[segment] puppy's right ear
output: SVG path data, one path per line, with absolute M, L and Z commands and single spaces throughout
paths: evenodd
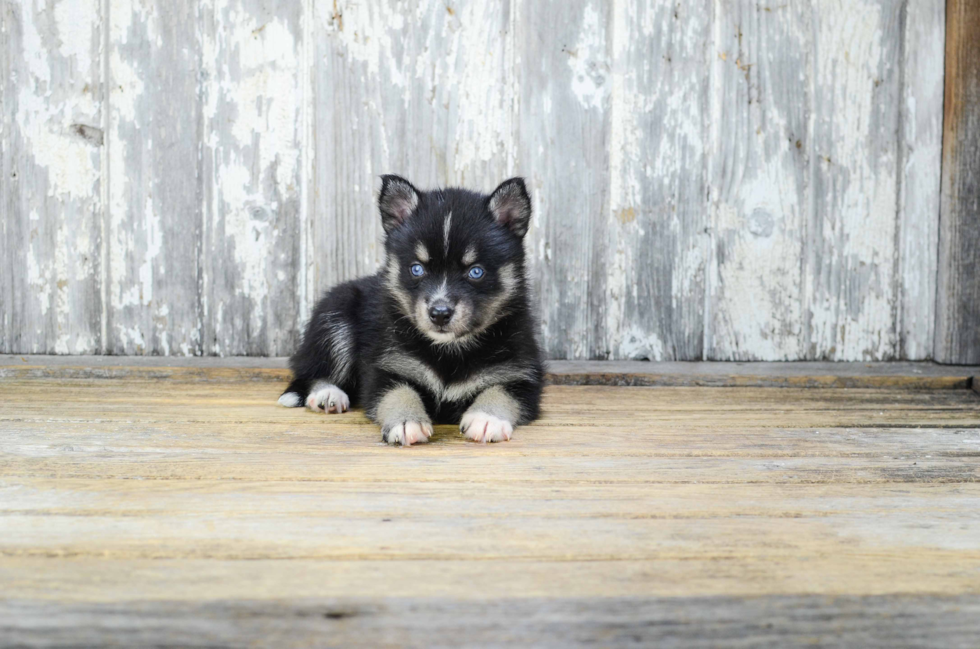
M 383 175 L 379 199 L 379 206 L 381 214 L 383 228 L 387 234 L 402 224 L 418 208 L 419 198 L 419 192 L 410 182 L 396 175 Z

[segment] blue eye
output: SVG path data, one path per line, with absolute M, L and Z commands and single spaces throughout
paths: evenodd
M 484 269 L 478 266 L 474 266 L 469 270 L 468 275 L 470 279 L 477 280 L 481 279 L 485 273 Z
M 419 263 L 415 263 L 410 266 L 410 271 L 412 275 L 416 277 L 420 277 L 425 274 L 425 270 L 423 266 Z

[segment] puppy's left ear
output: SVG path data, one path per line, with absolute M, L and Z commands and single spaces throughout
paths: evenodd
M 382 224 L 385 232 L 389 233 L 403 223 L 415 212 L 419 202 L 419 194 L 417 189 L 408 181 L 396 175 L 383 175 L 379 199 L 379 206 L 382 218 Z
M 488 209 L 497 221 L 519 237 L 523 237 L 527 232 L 532 211 L 531 201 L 523 179 L 516 177 L 503 182 L 493 191 L 488 200 Z

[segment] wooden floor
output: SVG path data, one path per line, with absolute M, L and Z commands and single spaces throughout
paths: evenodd
M 429 445 L 395 449 L 379 444 L 379 431 L 358 412 L 329 416 L 274 405 L 283 384 L 276 380 L 239 380 L 216 370 L 161 378 L 66 378 L 85 374 L 6 375 L 0 388 L 0 646 L 447 646 L 472 645 L 977 647 L 980 628 L 980 395 L 968 389 L 848 389 L 556 386 L 547 389 L 543 418 L 502 445 L 468 444 L 450 427 L 441 427 Z

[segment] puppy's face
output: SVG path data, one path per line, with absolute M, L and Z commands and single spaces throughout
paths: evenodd
M 385 286 L 400 310 L 420 332 L 437 344 L 464 344 L 508 313 L 508 306 L 523 287 L 524 257 L 522 239 L 527 230 L 531 210 L 530 201 L 522 179 L 507 180 L 489 196 L 458 189 L 420 192 L 404 179 L 394 176 L 384 176 L 379 203 L 386 236 L 387 261 Z

